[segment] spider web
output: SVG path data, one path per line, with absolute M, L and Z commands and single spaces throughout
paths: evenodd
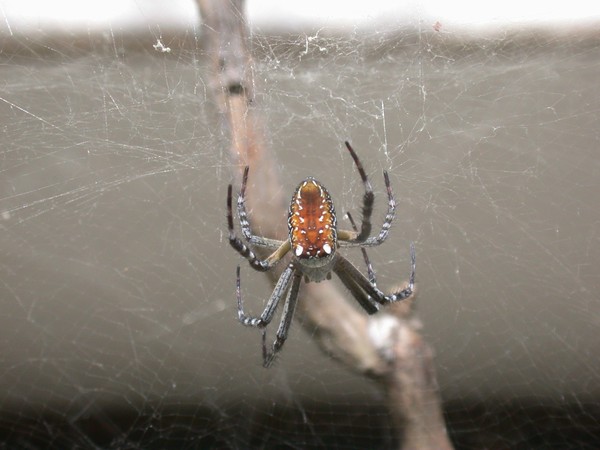
M 96 447 L 269 447 L 388 448 L 395 444 L 380 390 L 325 356 L 297 322 L 274 369 L 260 367 L 260 334 L 236 323 L 234 283 L 237 259 L 224 235 L 226 190 L 232 174 L 223 130 L 208 91 L 208 64 L 198 28 L 173 33 L 158 29 L 136 33 L 4 35 L 0 49 L 4 76 L 0 91 L 2 133 L 0 193 L 1 411 L 2 440 L 13 446 Z M 565 34 L 523 30 L 473 37 L 419 22 L 384 32 L 363 30 L 343 33 L 330 29 L 294 34 L 256 30 L 251 40 L 256 58 L 256 106 L 268 127 L 267 144 L 276 152 L 287 193 L 310 174 L 328 187 L 338 211 L 358 212 L 362 196 L 360 179 L 342 144 L 348 138 L 359 154 L 376 190 L 375 229 L 386 214 L 382 169 L 388 169 L 400 211 L 387 244 L 369 251 L 382 289 L 408 276 L 409 241 L 417 245 L 418 306 L 426 337 L 436 351 L 436 368 L 450 435 L 458 448 L 596 448 L 599 442 L 600 348 L 599 208 L 600 168 L 598 157 L 600 43 L 594 33 L 576 32 Z M 259 312 L 272 289 L 264 278 L 243 265 L 242 280 L 247 309 Z M 361 265 L 360 251 L 349 256 Z

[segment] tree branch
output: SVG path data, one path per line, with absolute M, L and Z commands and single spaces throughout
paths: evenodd
M 452 449 L 446 434 L 433 365 L 433 352 L 419 333 L 420 323 L 412 317 L 411 308 L 415 295 L 401 304 L 394 305 L 370 318 L 351 306 L 343 294 L 329 282 L 303 284 L 297 313 L 325 352 L 351 369 L 376 380 L 386 392 L 390 413 L 394 420 L 402 448 L 415 449 Z M 253 227 L 265 236 L 282 239 L 287 237 L 285 205 L 273 155 L 265 148 L 261 123 L 252 107 L 253 83 L 252 60 L 247 47 L 248 33 L 245 21 L 243 0 L 198 0 L 203 22 L 203 36 L 207 41 L 207 49 L 212 59 L 213 69 L 211 86 L 226 127 L 230 132 L 230 155 L 237 170 L 234 174 L 239 183 L 243 166 L 250 165 L 250 173 L 247 200 Z M 273 282 L 278 278 L 281 270 L 267 273 Z M 251 182 L 259 178 L 261 183 Z

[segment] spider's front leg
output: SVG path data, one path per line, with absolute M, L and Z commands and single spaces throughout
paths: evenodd
M 292 285 L 284 305 L 281 320 L 276 335 L 276 337 L 271 347 L 271 351 L 267 350 L 266 337 L 266 329 L 263 329 L 262 342 L 263 366 L 266 368 L 270 367 L 276 355 L 281 349 L 284 343 L 287 338 L 297 303 L 300 283 L 302 279 L 302 274 L 298 271 L 296 271 L 293 276 Z
M 238 319 L 243 325 L 261 328 L 266 327 L 271 321 L 275 311 L 279 303 L 289 288 L 294 270 L 292 263 L 282 273 L 272 293 L 262 314 L 258 317 L 253 317 L 245 314 L 243 307 L 243 302 L 241 292 L 240 267 L 237 265 L 237 271 L 236 292 L 238 308 Z
M 340 255 L 334 268 L 335 273 L 339 276 L 342 281 L 351 291 L 359 303 L 364 307 L 364 304 L 373 300 L 382 305 L 399 301 L 406 299 L 412 295 L 414 291 L 415 276 L 416 268 L 416 257 L 414 245 L 412 242 L 410 247 L 411 263 L 411 272 L 408 285 L 405 289 L 388 295 L 386 295 L 379 289 L 368 279 L 348 260 Z
M 244 312 L 241 292 L 240 271 L 240 266 L 237 267 L 237 274 L 236 291 L 238 306 L 238 319 L 244 325 L 263 329 L 262 339 L 263 367 L 270 367 L 277 353 L 279 352 L 287 338 L 297 302 L 299 288 L 302 277 L 301 273 L 295 270 L 294 266 L 291 262 L 281 275 L 272 293 L 262 314 L 258 317 L 253 317 L 248 315 Z M 285 294 L 289 290 L 283 309 L 281 320 L 276 334 L 276 338 L 273 343 L 270 352 L 267 348 L 266 341 L 266 327 L 271 321 L 278 305 Z

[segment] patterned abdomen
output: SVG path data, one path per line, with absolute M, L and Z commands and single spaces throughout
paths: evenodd
M 333 255 L 336 247 L 337 236 L 336 231 L 336 218 L 334 208 L 329 193 L 315 178 L 309 177 L 300 184 L 292 198 L 289 209 L 288 220 L 289 231 L 292 248 L 295 256 L 302 259 L 311 258 L 323 258 Z

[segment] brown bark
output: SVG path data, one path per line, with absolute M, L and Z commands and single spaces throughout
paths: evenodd
M 377 381 L 386 392 L 389 410 L 396 426 L 401 447 L 409 449 L 452 449 L 444 424 L 433 364 L 433 352 L 419 333 L 420 323 L 412 317 L 411 307 L 415 297 L 371 316 L 357 310 L 348 303 L 346 292 L 341 292 L 329 282 L 302 284 L 297 313 L 325 352 L 351 369 Z M 252 106 L 253 84 L 252 61 L 248 47 L 248 33 L 245 21 L 243 0 L 198 0 L 203 24 L 203 38 L 213 63 L 212 86 L 214 97 L 222 113 L 226 128 L 230 131 L 230 153 L 238 185 L 243 167 L 249 164 L 250 172 L 247 200 L 253 228 L 265 236 L 282 239 L 286 238 L 285 205 L 274 156 L 265 148 L 261 125 Z M 268 272 L 274 282 L 279 275 L 280 269 Z

